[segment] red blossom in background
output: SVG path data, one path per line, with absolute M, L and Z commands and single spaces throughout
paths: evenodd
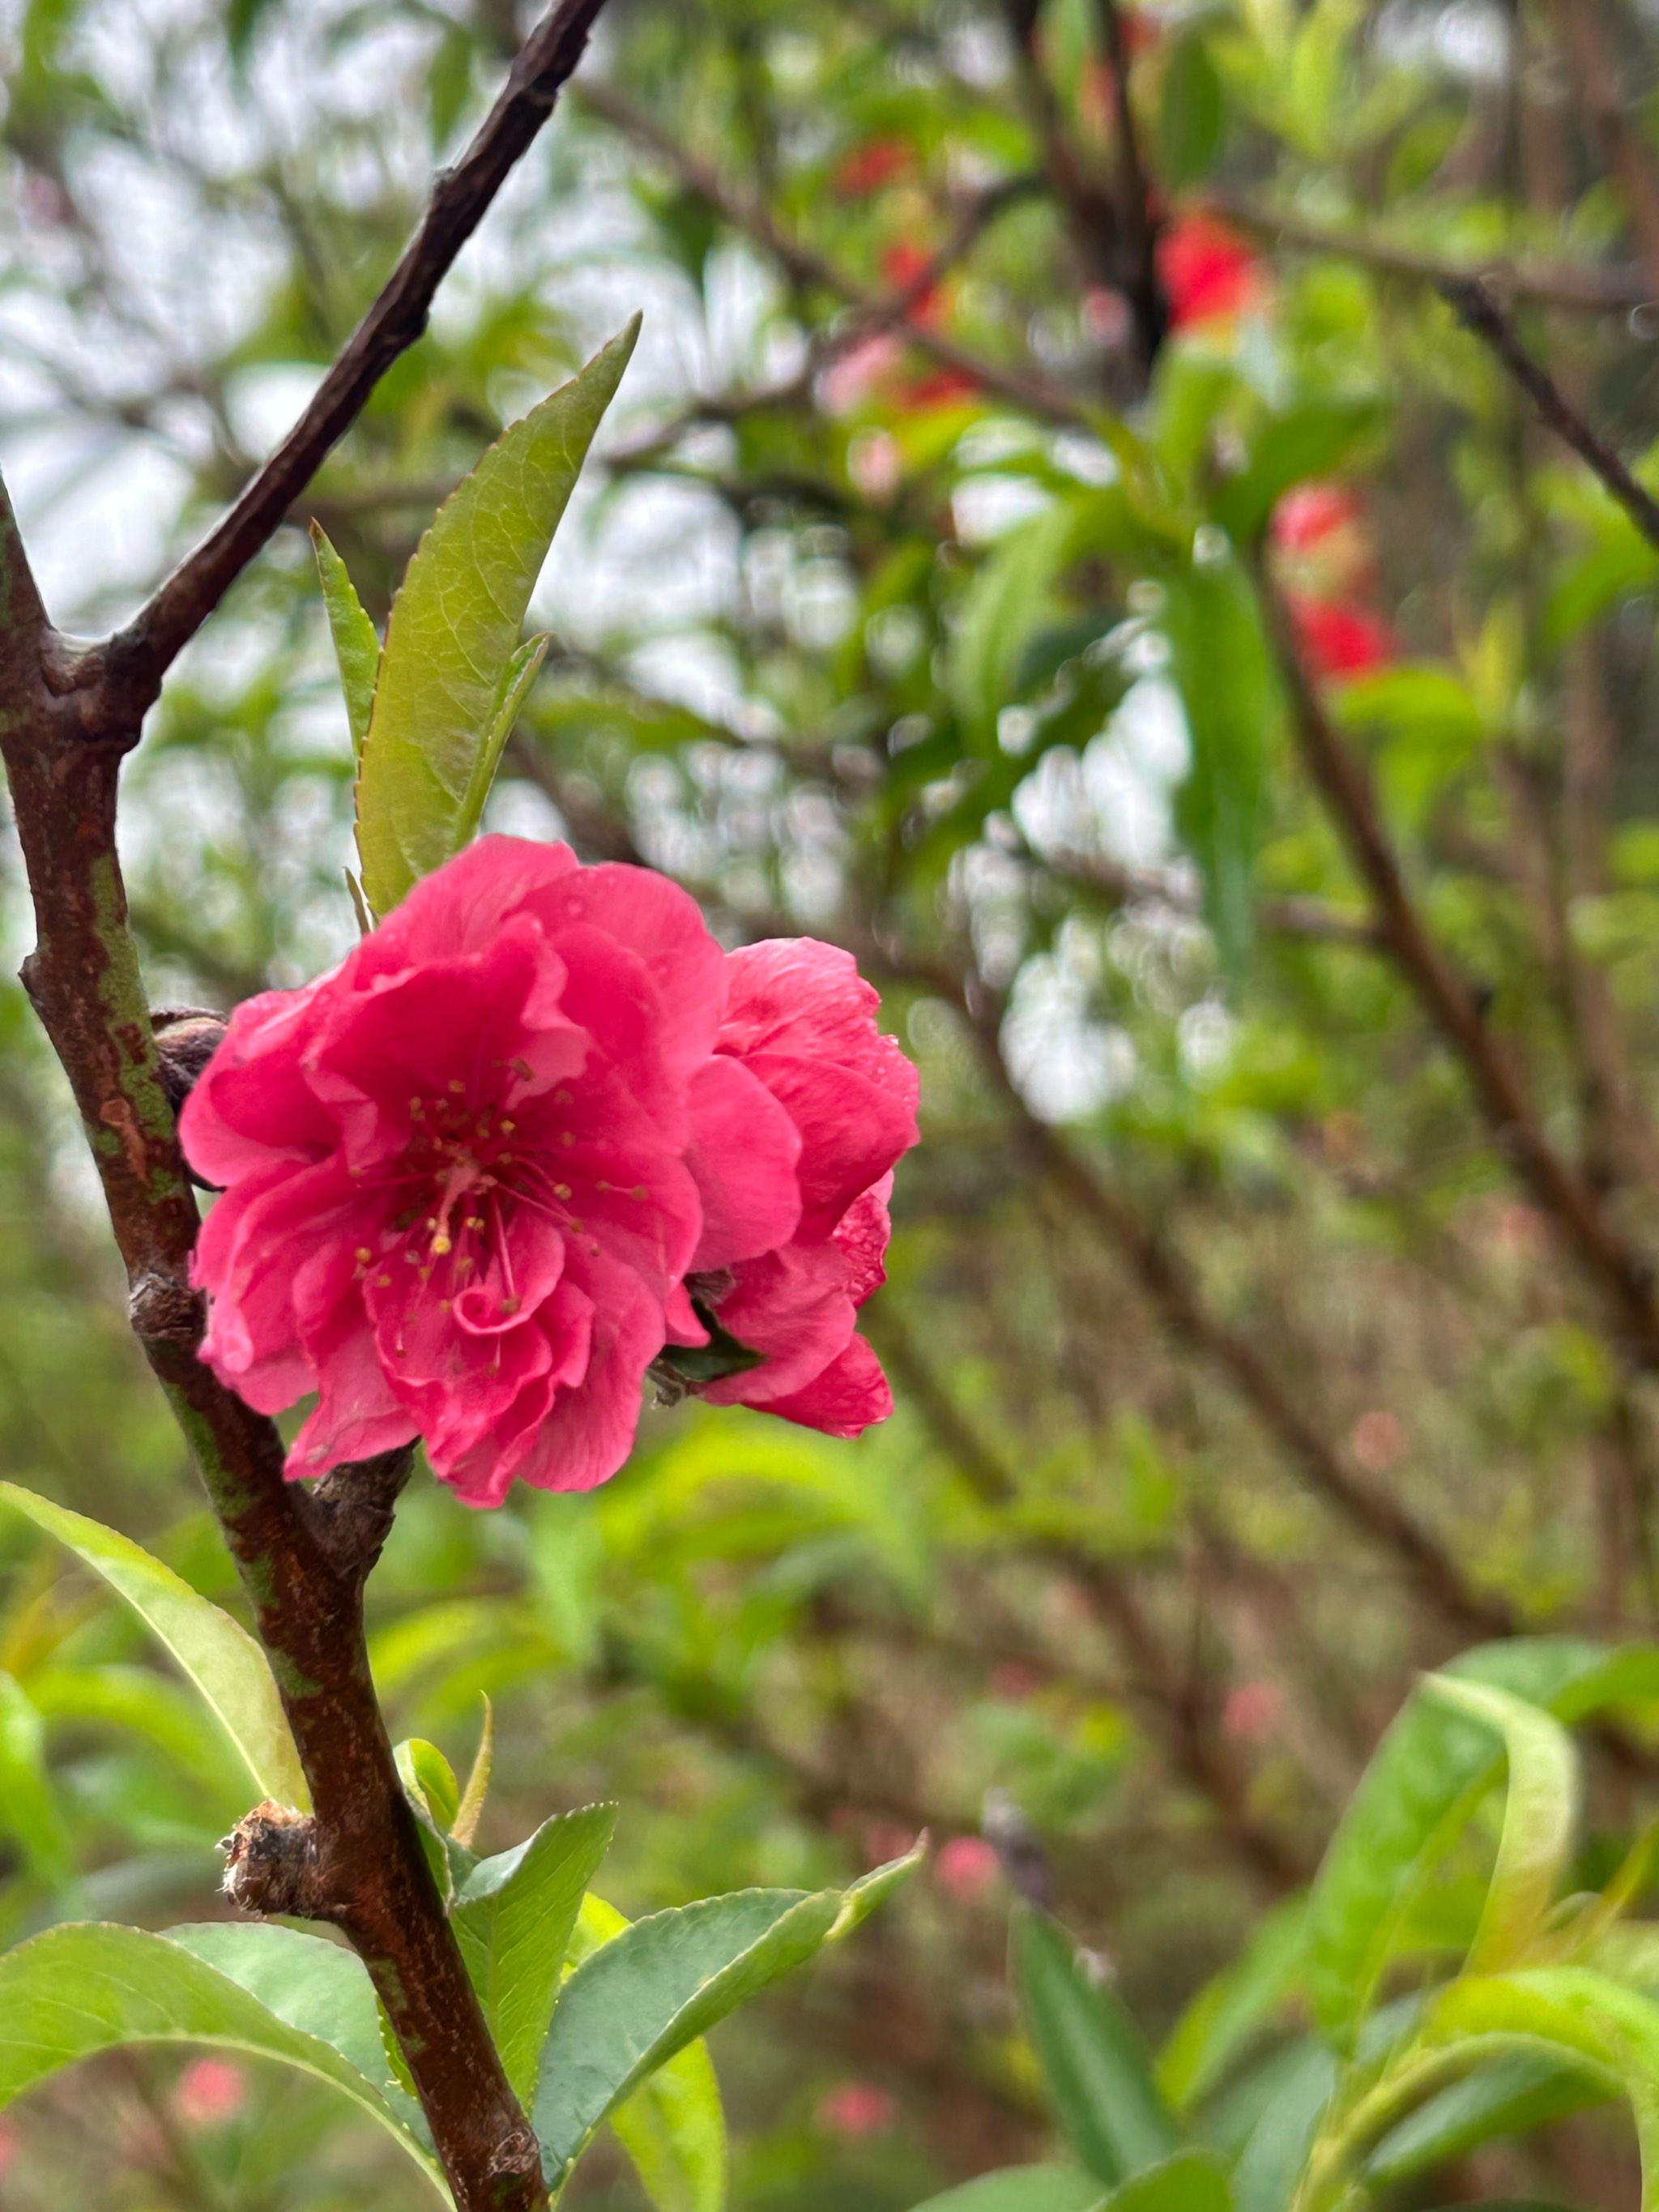
M 871 140 L 850 151 L 836 167 L 831 179 L 831 189 L 840 199 L 851 200 L 870 197 L 903 176 L 912 166 L 911 149 L 902 140 L 887 137 Z
M 1200 211 L 1173 216 L 1161 231 L 1157 247 L 1158 271 L 1169 302 L 1171 325 L 1179 328 L 1239 314 L 1260 302 L 1265 289 L 1264 274 L 1259 259 L 1240 237 L 1216 218 Z
M 253 1407 L 274 1413 L 315 1389 L 319 1401 L 289 1449 L 289 1474 L 305 1476 L 422 1437 L 435 1472 L 471 1504 L 498 1504 L 514 1478 L 553 1489 L 586 1489 L 613 1474 L 632 1446 L 645 1372 L 665 1345 L 708 1341 L 684 1282 L 695 1263 L 724 1324 L 766 1364 L 709 1392 L 848 1434 L 889 1408 L 879 1367 L 853 1333 L 855 1308 L 880 1279 L 887 1170 L 915 1134 L 915 1070 L 873 1028 L 874 999 L 844 955 L 806 940 L 724 956 L 687 893 L 645 868 L 580 866 L 567 848 L 490 836 L 432 874 L 329 976 L 246 1002 L 186 1103 L 180 1129 L 192 1166 L 223 1192 L 203 1230 L 196 1270 L 211 1300 L 203 1358 Z M 763 979 L 783 973 L 802 991 L 793 1010 L 773 1007 Z
M 703 1394 L 714 1403 L 750 1405 L 835 1435 L 849 1436 L 891 1412 L 891 1395 L 874 1352 L 855 1332 L 858 1310 L 884 1280 L 893 1166 L 917 1138 L 918 1075 L 900 1048 L 876 1029 L 877 993 L 860 979 L 849 953 L 807 939 L 744 947 L 727 957 L 728 996 L 713 1066 L 699 1078 L 692 1104 L 697 1130 L 689 1160 L 704 1194 L 705 1222 L 690 1282 L 730 1335 L 767 1357 L 763 1366 L 714 1382 Z M 757 1245 L 755 1227 L 726 1211 L 751 1176 L 765 1188 L 786 1157 L 798 1192 L 796 1217 L 787 1234 Z M 757 1114 L 750 1092 L 757 1083 L 767 1095 L 768 1114 Z
M 1358 676 L 1389 665 L 1396 655 L 1395 641 L 1388 624 L 1380 616 L 1351 603 L 1334 603 L 1298 593 L 1287 595 L 1286 601 L 1301 653 L 1316 676 L 1337 679 Z

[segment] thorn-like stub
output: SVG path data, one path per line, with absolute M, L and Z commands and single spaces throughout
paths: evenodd
M 240 1910 L 250 1914 L 320 1917 L 315 1825 L 312 1819 L 268 1800 L 246 1815 L 221 1846 L 227 1852 L 222 1886 L 225 1896 Z
M 206 1316 L 202 1295 L 175 1278 L 155 1272 L 145 1272 L 130 1284 L 128 1307 L 129 1323 L 141 1340 L 183 1344 L 193 1347 L 200 1340 Z

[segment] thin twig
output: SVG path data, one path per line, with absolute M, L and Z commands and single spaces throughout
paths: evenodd
M 1487 1128 L 1543 1212 L 1606 1295 L 1632 1354 L 1645 1366 L 1659 1370 L 1659 1319 L 1650 1264 L 1608 1220 L 1599 1195 L 1550 1142 L 1506 1054 L 1488 1027 L 1483 1006 L 1435 940 L 1418 909 L 1384 827 L 1370 777 L 1339 734 L 1301 661 L 1288 615 L 1265 572 L 1258 572 L 1264 611 L 1277 646 L 1290 697 L 1293 726 L 1308 768 L 1358 872 L 1371 892 L 1384 942 L 1435 1026 L 1463 1065 Z
M 1634 310 L 1652 302 L 1656 293 L 1639 270 L 1598 269 L 1498 258 L 1466 267 L 1364 234 L 1328 228 L 1265 206 L 1236 190 L 1211 185 L 1186 203 L 1205 208 L 1264 244 L 1341 259 L 1435 287 L 1474 282 L 1485 283 L 1498 295 L 1535 299 L 1557 307 L 1594 314 Z
M 440 177 L 419 228 L 374 304 L 334 362 L 299 420 L 216 526 L 125 628 L 85 657 L 76 681 L 98 687 L 97 720 L 104 734 L 131 736 L 159 690 L 163 672 L 275 530 L 327 453 L 353 423 L 386 368 L 422 336 L 437 287 L 550 114 L 562 87 L 576 67 L 604 0 L 560 0 L 524 45 L 492 109 L 459 162 Z
M 1626 209 L 1632 233 L 1650 288 L 1659 289 L 1659 166 L 1641 128 L 1626 112 L 1601 0 L 1551 0 L 1550 10 L 1561 46 L 1565 49 L 1594 138 Z
M 1552 377 L 1521 343 L 1514 329 L 1484 284 L 1475 280 L 1443 281 L 1439 289 L 1464 325 L 1482 339 L 1515 381 L 1534 402 L 1542 422 L 1579 454 L 1649 541 L 1659 548 L 1659 502 L 1638 482 L 1617 453 L 1601 439 L 1568 402 Z
M 1151 368 L 1169 328 L 1169 307 L 1157 264 L 1158 226 L 1130 93 L 1130 57 L 1118 0 L 1097 0 L 1097 12 L 1112 82 L 1118 167 L 1118 215 L 1123 264 L 1122 289 L 1133 311 L 1143 368 Z
M 581 104 L 659 157 L 687 188 L 733 228 L 753 240 L 796 284 L 829 293 L 853 307 L 862 321 L 892 320 L 887 304 L 823 255 L 783 229 L 764 208 L 732 190 L 710 165 L 681 145 L 653 118 L 611 87 L 584 82 L 580 94 Z M 906 319 L 901 326 L 907 343 L 1017 408 L 1060 427 L 1088 428 L 1087 411 L 1072 395 L 1033 368 L 1014 368 L 986 359 L 929 325 Z

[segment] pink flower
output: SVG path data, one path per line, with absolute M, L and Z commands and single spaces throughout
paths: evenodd
M 204 2057 L 191 2063 L 180 2076 L 173 2094 L 173 2107 L 181 2124 L 190 2130 L 198 2130 L 233 2119 L 246 2101 L 247 2075 L 239 2065 L 220 2059 Z
M 1263 1680 L 1241 1684 L 1229 1693 L 1222 1712 L 1223 1734 L 1242 1741 L 1261 1743 L 1269 1740 L 1277 1727 L 1284 1708 L 1284 1693 L 1277 1685 Z
M 1358 1464 L 1368 1473 L 1380 1474 L 1389 1473 L 1405 1455 L 1407 1446 L 1405 1432 L 1398 1417 L 1386 1409 L 1374 1409 L 1362 1413 L 1354 1424 L 1350 1437 L 1350 1449 Z
M 629 866 L 580 867 L 568 848 L 492 836 L 432 874 L 331 974 L 301 990 L 270 993 L 243 1004 L 185 1108 L 180 1131 L 193 1168 L 223 1192 L 203 1230 L 196 1275 L 212 1299 L 204 1356 L 223 1382 L 266 1413 L 319 1394 L 289 1455 L 289 1476 L 308 1475 L 423 1437 L 434 1471 L 471 1504 L 498 1504 L 515 1476 L 547 1488 L 586 1489 L 611 1475 L 631 1447 L 643 1374 L 673 1324 L 682 1340 L 700 1333 L 680 1284 L 709 1218 L 721 1222 L 732 1258 L 770 1252 L 796 1234 L 801 1210 L 784 1116 L 757 1080 L 708 1075 L 726 987 L 723 957 L 690 896 L 661 876 Z M 744 1099 L 785 1127 L 700 1161 L 697 1182 L 685 1164 L 694 1077 L 738 1113 Z M 793 1361 L 781 1388 L 812 1379 Z
M 975 1902 L 983 1898 L 996 1886 L 1001 1865 L 994 1848 L 981 1837 L 963 1835 L 949 1839 L 939 1850 L 934 1865 L 939 1881 L 952 1896 L 963 1902 Z
M 15 2161 L 20 2146 L 20 2139 L 15 2123 L 7 2118 L 0 2118 L 0 2177 L 3 2177 Z
M 887 2131 L 898 2116 L 896 2100 L 889 2091 L 870 2081 L 852 2081 L 827 2094 L 820 2100 L 817 2111 L 817 2123 L 823 2131 L 847 2142 L 863 2141 Z
M 836 1436 L 851 1436 L 891 1412 L 891 1395 L 874 1352 L 855 1332 L 857 1311 L 884 1279 L 892 1167 L 917 1138 L 918 1075 L 896 1043 L 876 1030 L 877 996 L 845 951 L 802 938 L 757 944 L 726 957 L 727 1000 L 714 1060 L 693 1086 L 694 1135 L 687 1159 L 703 1196 L 704 1222 L 687 1286 L 703 1314 L 763 1362 L 708 1383 L 702 1393 L 714 1404 L 747 1404 Z M 783 1234 L 769 1234 L 779 1176 L 787 1173 L 797 1194 L 797 1217 Z
M 1310 481 L 1292 488 L 1279 499 L 1272 515 L 1272 534 L 1274 544 L 1290 552 L 1308 552 L 1322 545 L 1333 536 L 1358 527 L 1364 516 L 1357 495 L 1347 486 L 1331 481 Z

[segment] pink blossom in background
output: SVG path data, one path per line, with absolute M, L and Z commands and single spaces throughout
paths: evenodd
M 1269 1741 L 1278 1725 L 1284 1708 L 1284 1693 L 1278 1685 L 1263 1680 L 1243 1683 L 1231 1692 L 1223 1708 L 1222 1726 L 1224 1734 L 1239 1741 L 1256 1744 Z
M 172 2106 L 181 2125 L 192 2131 L 222 2124 L 236 2116 L 246 2101 L 249 2081 L 244 2069 L 230 2062 L 204 2057 L 191 2063 L 182 2074 L 173 2093 Z
M 704 1205 L 685 1163 L 693 1079 L 707 1073 L 726 995 L 725 961 L 690 897 L 665 878 L 638 867 L 580 867 L 566 847 L 488 836 L 434 872 L 331 974 L 301 990 L 270 993 L 243 1004 L 182 1114 L 182 1141 L 197 1172 L 222 1189 L 198 1248 L 197 1279 L 211 1297 L 204 1358 L 250 1404 L 268 1413 L 319 1394 L 288 1456 L 292 1477 L 424 1438 L 434 1471 L 471 1504 L 497 1504 L 515 1477 L 550 1488 L 586 1489 L 616 1472 L 635 1436 L 642 1379 L 673 1321 L 684 1341 L 701 1337 L 680 1282 L 704 1228 Z M 725 1109 L 769 1123 L 701 1161 L 706 1201 L 728 1226 L 734 1256 L 769 1251 L 792 1237 L 800 1212 L 793 1126 L 757 1080 L 722 1061 Z
M 820 2130 L 845 2142 L 859 2142 L 879 2136 L 891 2128 L 897 2117 L 897 2100 L 886 2089 L 869 2081 L 853 2080 L 826 2094 L 818 2103 L 816 2117 Z
M 935 1874 L 940 1884 L 953 1896 L 963 1902 L 976 1902 L 995 1889 L 1000 1874 L 1000 1863 L 993 1846 L 981 1837 L 963 1835 L 951 1838 L 940 1848 L 935 1862 Z
M 1399 1419 L 1392 1413 L 1382 1408 L 1363 1413 L 1355 1422 L 1350 1437 L 1350 1448 L 1355 1460 L 1365 1472 L 1380 1474 L 1389 1472 L 1403 1459 L 1407 1449 L 1405 1434 Z
M 805 939 L 766 941 L 726 956 L 727 997 L 714 1059 L 693 1085 L 694 1139 L 687 1158 L 703 1197 L 705 1219 L 687 1287 L 738 1342 L 765 1355 L 763 1365 L 713 1382 L 703 1394 L 712 1403 L 750 1405 L 836 1436 L 852 1436 L 891 1411 L 891 1395 L 874 1352 L 855 1330 L 858 1310 L 884 1279 L 892 1166 L 917 1138 L 917 1072 L 895 1042 L 876 1029 L 877 996 L 845 951 Z M 773 1234 L 775 1181 L 786 1171 L 793 1177 L 797 1215 L 784 1235 Z M 751 1184 L 767 1205 L 734 1212 L 735 1194 L 749 1195 Z M 766 1093 L 766 1111 L 757 1109 L 755 1087 Z
M 1351 487 L 1329 481 L 1310 481 L 1294 488 L 1281 497 L 1273 510 L 1271 533 L 1275 546 L 1297 554 L 1312 551 L 1342 532 L 1355 529 L 1361 523 L 1364 509 Z
M 21 2140 L 15 2124 L 8 2118 L 0 2118 L 0 2179 L 3 2177 L 15 2162 L 21 2145 Z

